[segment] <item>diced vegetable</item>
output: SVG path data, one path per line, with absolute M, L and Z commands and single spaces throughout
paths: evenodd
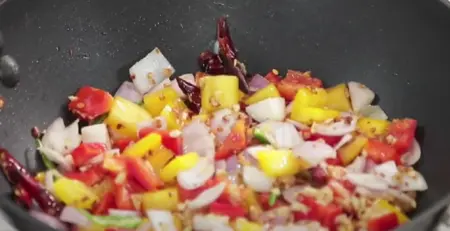
M 314 166 L 325 160 L 329 158 L 336 158 L 336 152 L 332 147 L 325 143 L 318 141 L 307 141 L 297 146 L 293 149 L 294 155 L 301 158 L 312 166 Z
M 304 107 L 318 107 L 320 108 L 326 105 L 328 96 L 326 91 L 322 88 L 302 88 L 297 91 L 294 101 L 293 99 L 293 106 L 292 111 L 298 110 Z
M 254 128 L 253 133 L 256 138 L 263 143 L 269 143 L 277 148 L 292 148 L 297 145 L 303 143 L 303 139 L 297 131 L 293 124 L 285 122 L 271 121 L 267 121 L 260 124 Z
M 180 88 L 178 84 L 178 81 L 174 80 L 170 82 L 172 87 L 177 93 L 180 97 L 185 98 L 186 96 Z M 195 78 L 193 74 L 184 74 L 178 77 L 178 78 L 182 79 L 194 85 L 196 85 L 196 83 Z
M 154 48 L 152 51 L 139 61 L 132 66 L 129 70 L 130 77 L 134 84 L 141 94 L 144 94 L 148 92 L 155 86 L 161 82 L 166 78 L 168 78 L 176 71 L 169 62 L 164 56 L 158 48 Z
M 175 156 L 174 153 L 166 148 L 161 148 L 161 149 L 154 151 L 147 157 L 147 159 L 150 163 L 154 170 L 156 174 L 160 175 L 162 170 L 171 159 Z
M 113 98 L 108 92 L 95 88 L 89 86 L 85 86 L 80 88 L 75 96 L 69 97 L 70 102 L 68 106 L 70 111 L 71 111 L 81 118 L 88 120 L 92 120 L 108 112 L 111 108 L 113 104 Z
M 249 187 L 254 190 L 258 192 L 269 192 L 272 188 L 273 182 L 274 184 L 274 180 L 273 178 L 268 176 L 257 168 L 253 166 L 244 166 L 242 175 L 244 183 Z
M 114 96 L 119 96 L 132 102 L 137 104 L 141 102 L 142 102 L 143 97 L 141 93 L 138 91 L 133 83 L 128 81 L 124 81 L 120 87 L 119 87 Z
M 81 143 L 77 148 L 72 151 L 72 155 L 74 166 L 79 167 L 88 164 L 92 159 L 102 154 L 107 150 L 105 145 L 102 143 Z
M 171 102 L 172 102 L 178 98 L 178 95 L 176 91 L 172 88 L 163 88 L 161 90 L 146 94 L 144 97 L 144 106 L 147 111 L 153 116 L 155 117 L 159 115 L 165 106 L 167 104 Z
M 235 206 L 231 204 L 227 204 L 215 202 L 213 203 L 212 203 L 209 209 L 209 211 L 211 214 L 215 214 L 220 215 L 227 216 L 233 219 L 234 218 L 241 217 L 245 217 L 246 213 L 245 209 L 239 206 Z
M 307 87 L 318 88 L 322 87 L 322 81 L 318 79 L 310 77 L 310 72 L 302 72 L 289 70 L 285 78 L 278 82 L 277 87 L 280 94 L 283 97 L 288 101 L 293 100 L 296 95 L 298 90 Z
M 83 127 L 81 130 L 81 139 L 83 143 L 99 143 L 104 144 L 109 150 L 111 147 L 111 143 L 109 135 L 107 128 L 105 124 L 95 124 L 97 125 L 92 125 Z
M 77 208 L 83 208 L 88 209 L 92 207 L 94 203 L 98 200 L 98 197 L 93 193 L 91 189 L 81 182 L 76 180 L 72 180 L 67 178 L 62 177 L 55 181 L 53 186 L 55 195 L 58 199 L 64 202 L 65 204 L 73 206 Z
M 177 181 L 180 186 L 185 189 L 190 190 L 198 188 L 205 184 L 213 175 L 215 171 L 215 167 L 212 161 L 212 160 L 205 158 L 201 158 L 196 165 L 192 168 L 188 170 L 182 171 L 177 175 Z
M 203 78 L 203 86 L 201 87 L 202 109 L 206 111 L 206 112 L 210 112 L 225 108 L 230 108 L 234 105 L 238 104 L 239 98 L 239 82 L 236 76 L 229 76 L 223 75 L 221 76 L 215 76 L 207 77 Z
M 286 176 L 290 176 L 294 175 L 302 170 L 306 169 L 308 165 L 303 161 L 295 157 L 292 151 L 286 150 L 272 150 L 268 151 L 264 150 L 257 153 L 257 158 L 259 162 L 261 168 L 263 172 L 269 176 L 276 177 Z
M 163 186 L 163 183 L 156 174 L 153 169 L 151 165 L 147 165 L 149 164 L 143 160 L 139 158 L 127 158 L 126 163 L 127 161 L 127 165 L 128 177 L 132 177 L 144 187 L 144 189 L 149 190 L 153 190 Z
M 281 121 L 284 119 L 285 115 L 285 102 L 284 98 L 279 97 L 277 98 L 270 98 L 266 99 L 254 104 L 250 105 L 246 107 L 246 112 L 255 120 L 259 122 L 263 122 L 269 120 L 277 121 Z
M 149 210 L 145 212 L 147 213 L 147 215 L 150 220 L 152 224 L 152 227 L 154 231 L 177 231 L 173 215 L 168 211 L 164 210 Z
M 338 117 L 340 115 L 339 111 L 332 110 L 312 107 L 305 107 L 301 108 L 297 109 L 299 110 L 294 110 L 291 112 L 290 119 L 305 124 L 310 125 L 314 122 L 316 122 L 320 123 L 330 119 L 334 119 Z
M 363 136 L 357 136 L 351 141 L 342 147 L 337 151 L 337 155 L 342 164 L 345 166 L 351 163 L 361 152 L 367 143 L 368 139 Z
M 235 124 L 230 133 L 224 141 L 222 145 L 218 148 L 215 155 L 215 159 L 217 160 L 224 159 L 243 150 L 246 147 L 247 143 L 247 136 L 246 125 L 244 120 L 238 120 Z
M 160 148 L 160 147 L 162 143 L 162 136 L 156 133 L 151 133 L 132 145 L 126 149 L 125 150 L 123 154 L 127 156 L 138 157 L 142 157 L 146 155 L 149 151 L 154 151 Z
M 160 114 L 161 117 L 166 119 L 168 128 L 168 130 L 173 130 L 180 129 L 186 120 L 186 105 L 180 100 L 176 100 L 172 102 L 171 102 L 166 105 L 165 105 Z
M 199 161 L 199 157 L 197 153 L 188 153 L 183 155 L 175 157 L 175 159 L 174 159 L 167 164 L 162 170 L 160 174 L 162 180 L 165 182 L 170 183 L 168 182 L 173 182 L 178 174 L 182 171 L 190 169 L 194 167 Z
M 365 135 L 370 138 L 374 138 L 380 136 L 384 136 L 388 131 L 388 129 L 390 122 L 386 120 L 382 120 L 367 118 L 360 118 L 357 125 L 358 129 L 359 132 Z
M 270 84 L 265 87 L 261 89 L 260 89 L 245 100 L 245 104 L 249 105 L 254 104 L 258 102 L 262 101 L 266 99 L 280 97 L 280 96 L 277 89 L 274 84 Z
M 368 221 L 367 228 L 368 231 L 377 231 L 394 230 L 399 224 L 398 219 L 395 213 L 387 213 L 389 214 L 379 216 Z
M 151 133 L 156 133 L 160 135 L 161 137 L 161 141 L 165 148 L 169 149 L 171 151 L 176 155 L 179 155 L 183 153 L 183 140 L 181 136 L 180 131 L 175 130 L 171 132 L 163 130 L 159 130 L 151 127 L 147 127 L 149 128 L 144 128 L 140 130 L 139 130 L 138 134 L 139 138 L 145 137 L 146 136 Z
M 405 153 L 411 146 L 414 140 L 415 133 L 417 126 L 417 121 L 413 119 L 394 119 L 389 127 L 388 135 L 386 138 L 389 143 L 392 144 L 399 154 Z
M 222 182 L 210 188 L 205 190 L 199 194 L 196 198 L 191 201 L 188 201 L 187 204 L 188 208 L 193 209 L 199 209 L 204 207 L 212 203 L 218 199 L 221 196 L 225 189 L 226 185 L 224 182 Z
M 247 219 L 243 218 L 237 218 L 234 222 L 233 226 L 236 231 L 263 231 L 263 226 L 257 223 L 248 221 Z
M 372 160 L 376 163 L 382 163 L 393 160 L 397 163 L 401 162 L 400 161 L 400 157 L 394 147 L 391 146 L 385 143 L 375 139 L 370 139 L 367 144 L 365 148 L 368 158 Z
M 363 108 L 358 112 L 364 117 L 381 120 L 387 120 L 388 118 L 387 114 L 382 110 L 380 106 L 376 105 L 376 106 L 371 105 L 367 105 L 367 106 Z
M 137 124 L 141 122 L 150 120 L 152 117 L 146 110 L 135 104 L 123 98 L 119 97 L 115 97 L 114 100 L 113 105 L 105 121 L 111 130 L 120 135 L 133 138 L 137 137 Z
M 143 200 L 142 198 L 143 207 L 145 210 L 154 209 L 167 210 L 171 211 L 175 211 L 177 210 L 177 206 L 179 202 L 178 191 L 176 188 L 166 188 L 166 189 L 150 192 L 143 194 Z
M 336 110 L 345 112 L 353 110 L 352 109 L 351 103 L 350 101 L 349 94 L 347 86 L 343 83 L 327 89 L 328 96 L 327 99 L 326 105 L 328 108 Z
M 348 82 L 348 88 L 351 100 L 353 111 L 358 112 L 363 108 L 371 104 L 371 103 L 375 97 L 375 93 L 370 89 L 364 85 L 360 83 L 351 81 L 353 82 Z

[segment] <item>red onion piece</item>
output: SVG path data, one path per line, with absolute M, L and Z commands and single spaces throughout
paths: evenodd
M 66 206 L 63 210 L 60 216 L 60 220 L 64 222 L 65 222 L 79 226 L 86 227 L 90 225 L 90 222 L 88 218 L 77 209 L 73 207 L 69 206 Z
M 38 211 L 33 210 L 29 212 L 31 216 L 54 229 L 61 231 L 67 231 L 69 230 L 67 226 L 58 219 L 54 217 L 39 211 Z
M 268 80 L 262 76 L 258 74 L 257 74 L 253 76 L 249 83 L 249 89 L 251 92 L 255 92 L 265 87 L 271 83 Z
M 119 96 L 132 102 L 137 103 L 141 102 L 143 98 L 143 97 L 138 91 L 133 83 L 128 81 L 126 81 L 122 83 L 122 84 L 117 91 L 116 90 L 115 96 Z

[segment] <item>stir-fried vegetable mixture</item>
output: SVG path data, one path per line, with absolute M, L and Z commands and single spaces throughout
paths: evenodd
M 418 121 L 407 118 L 388 120 L 388 115 L 378 106 L 371 104 L 376 94 L 362 83 L 350 82 L 327 88 L 309 72 L 288 70 L 284 78 L 274 68 L 266 76 L 250 74 L 239 60 L 225 20 L 220 18 L 216 32 L 219 52 L 205 51 L 199 56 L 200 72 L 170 78 L 176 71 L 157 47 L 129 69 L 132 82 L 124 82 L 115 95 L 90 86 L 81 87 L 77 93 L 69 97 L 68 109 L 79 118 L 67 126 L 61 118 L 56 119 L 41 135 L 35 127 L 33 134 L 37 138 L 38 148 L 48 169 L 35 175 L 31 174 L 5 150 L 0 149 L 0 160 L 3 171 L 13 186 L 17 201 L 30 210 L 32 215 L 59 229 L 91 231 L 133 230 L 148 231 L 196 230 L 203 231 L 229 230 L 248 231 L 273 230 L 334 230 L 343 231 L 362 230 L 375 231 L 393 229 L 409 220 L 405 214 L 416 208 L 415 193 L 428 189 L 423 176 L 411 167 L 420 159 L 421 150 L 414 137 Z M 90 125 L 79 128 L 79 121 L 87 121 Z

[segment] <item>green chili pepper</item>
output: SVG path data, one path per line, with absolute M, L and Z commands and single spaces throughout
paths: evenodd
M 106 113 L 98 117 L 91 122 L 92 125 L 99 124 L 103 123 L 106 118 L 108 117 L 108 113 Z
M 273 189 L 271 192 L 269 199 L 269 206 L 271 206 L 275 205 L 276 201 L 280 195 L 281 194 L 279 189 Z
M 45 154 L 40 151 L 38 152 L 42 155 L 41 156 L 44 166 L 48 169 L 55 169 L 56 167 L 54 163 L 47 158 Z M 37 148 L 39 148 L 43 146 L 43 145 L 40 139 L 35 139 Z
M 99 216 L 93 215 L 88 212 L 85 210 L 80 209 L 79 211 L 95 224 L 104 227 L 111 227 L 127 229 L 135 229 L 141 225 L 143 221 L 143 219 L 139 217 L 127 216 Z

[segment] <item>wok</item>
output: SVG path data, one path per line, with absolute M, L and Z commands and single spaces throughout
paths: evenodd
M 417 137 L 423 148 L 423 156 L 417 168 L 425 177 L 429 185 L 429 190 L 419 196 L 417 215 L 422 213 L 439 201 L 450 191 L 450 185 L 446 179 L 450 174 L 450 161 L 448 136 L 450 129 L 450 109 L 445 101 L 450 99 L 450 12 L 445 5 L 437 0 L 361 0 L 286 0 L 282 1 L 260 0 L 194 0 L 190 1 L 162 0 L 158 1 L 134 0 L 122 1 L 100 0 L 11 0 L 0 6 L 0 28 L 3 32 L 6 44 L 3 52 L 13 56 L 20 65 L 21 83 L 14 89 L 0 87 L 0 94 L 5 100 L 5 105 L 0 114 L 0 145 L 10 150 L 20 161 L 25 162 L 25 151 L 35 146 L 29 130 L 34 126 L 44 127 L 56 117 L 66 113 L 67 96 L 75 92 L 78 87 L 87 84 L 113 91 L 128 77 L 128 67 L 158 45 L 175 67 L 178 74 L 197 70 L 196 61 L 197 55 L 211 45 L 215 32 L 215 21 L 219 16 L 228 15 L 233 37 L 242 57 L 251 72 L 265 73 L 272 68 L 310 70 L 329 85 L 352 80 L 356 80 L 370 86 L 379 96 L 379 103 L 390 117 L 412 117 L 418 119 L 420 125 Z M 38 228 L 24 212 L 17 208 L 8 207 L 16 223 L 23 230 Z M 0 182 L 0 191 L 5 194 L 11 190 L 3 177 Z

